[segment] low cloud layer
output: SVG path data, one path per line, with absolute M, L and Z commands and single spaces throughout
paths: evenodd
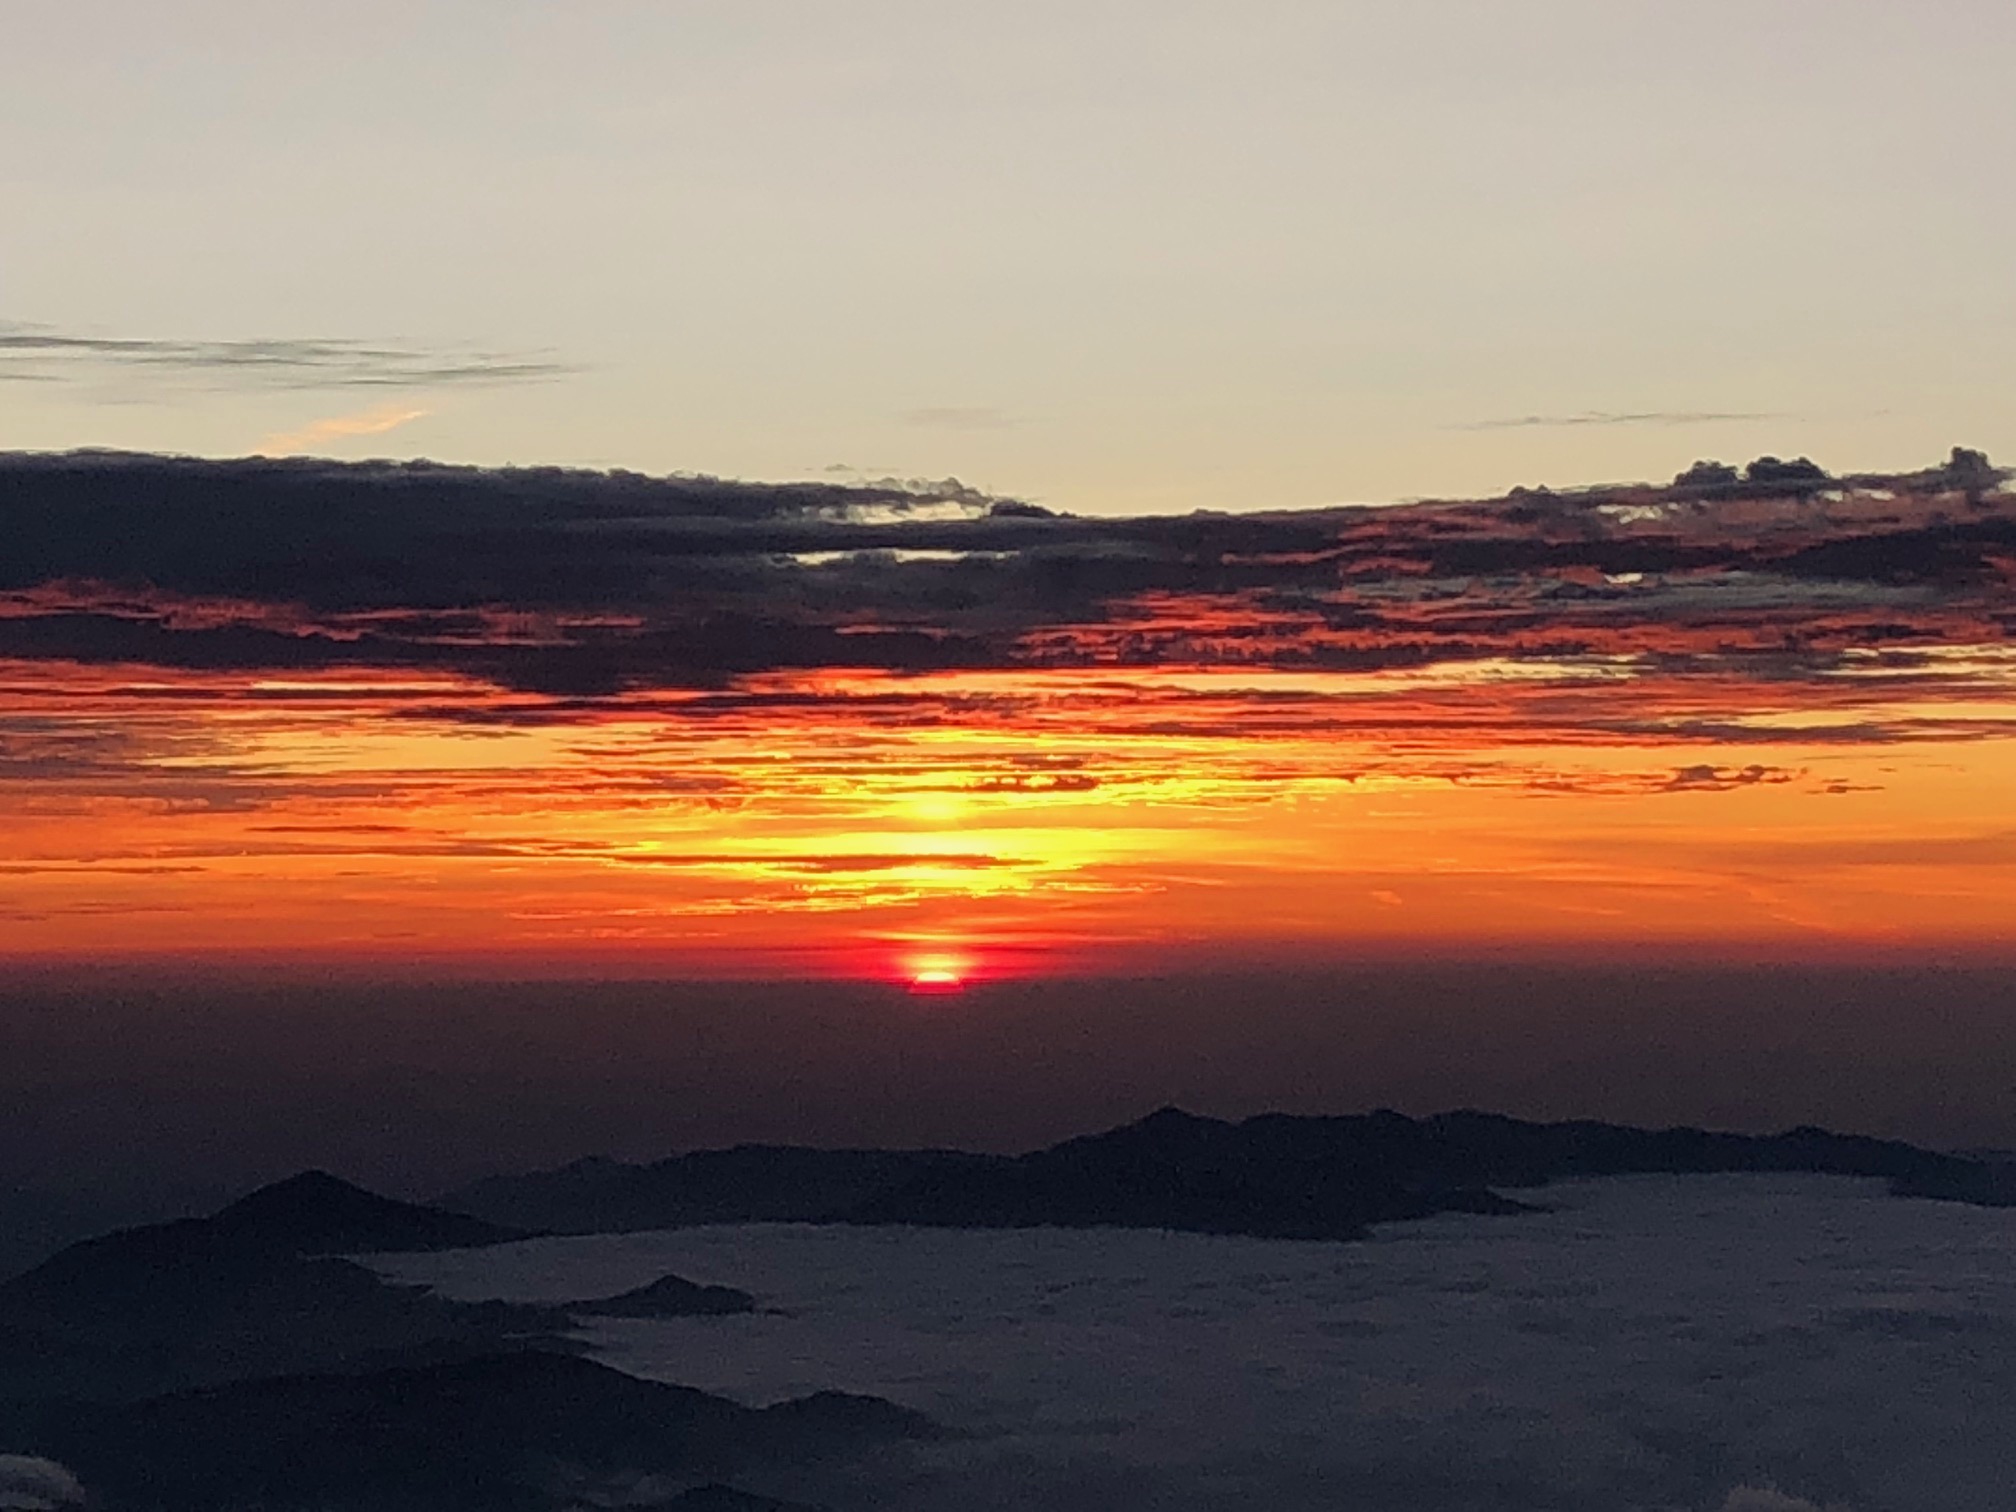
M 46 1459 L 10 1454 L 0 1454 L 0 1512 L 60 1512 L 64 1509 L 81 1507 L 85 1501 L 85 1490 L 66 1468 Z
M 1551 1211 L 1509 1218 L 1448 1217 L 1392 1228 L 1364 1245 L 1287 1244 L 1149 1233 L 866 1231 L 757 1226 L 562 1240 L 398 1261 L 399 1277 L 441 1283 L 455 1296 L 551 1299 L 633 1283 L 665 1271 L 753 1289 L 771 1310 L 732 1320 L 602 1323 L 588 1335 L 599 1356 L 618 1367 L 766 1402 L 818 1383 L 887 1394 L 974 1433 L 970 1442 L 839 1481 L 774 1487 L 843 1508 L 898 1512 L 1261 1507 L 1287 1512 L 1835 1512 L 1980 1512 L 2006 1495 L 2006 1442 L 2016 1430 L 2016 1290 L 1999 1258 L 2016 1232 L 2016 1214 L 1892 1199 L 1879 1184 L 1832 1178 L 1738 1176 L 1601 1180 L 1522 1194 Z

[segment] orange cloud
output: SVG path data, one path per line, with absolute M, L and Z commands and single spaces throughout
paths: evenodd
M 254 450 L 263 456 L 285 456 L 313 452 L 332 443 L 387 433 L 433 413 L 425 408 L 386 403 L 359 412 L 316 420 L 296 431 L 269 434 Z
M 1647 490 L 1631 505 L 1517 501 L 1264 517 L 1080 522 L 1011 512 L 892 524 L 910 495 L 877 495 L 872 522 L 845 490 L 305 462 L 157 467 L 158 492 L 128 487 L 121 462 L 19 463 L 21 574 L 0 589 L 0 958 L 261 950 L 381 959 L 562 960 L 583 971 L 888 971 L 911 941 L 1007 972 L 1057 958 L 1156 966 L 1179 949 L 1256 954 L 1521 945 L 1573 951 L 1661 943 L 1710 951 L 2000 947 L 2015 939 L 2016 603 L 2007 569 L 2016 511 L 2008 499 L 1869 487 L 1843 500 L 1726 500 L 1699 512 Z M 176 523 L 177 498 L 207 513 L 198 551 Z

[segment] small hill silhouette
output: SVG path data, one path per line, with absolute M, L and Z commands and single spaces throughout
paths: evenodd
M 748 1293 L 732 1287 L 698 1284 L 669 1273 L 650 1284 L 611 1297 L 567 1304 L 567 1311 L 577 1316 L 644 1318 L 733 1314 L 754 1311 L 755 1299 Z

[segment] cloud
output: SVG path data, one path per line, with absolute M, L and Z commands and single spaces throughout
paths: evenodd
M 495 385 L 544 381 L 564 376 L 574 369 L 548 354 L 503 352 L 457 347 L 433 347 L 402 341 L 374 342 L 335 338 L 287 338 L 208 340 L 84 334 L 0 321 L 0 377 L 36 381 L 77 381 L 123 374 L 181 381 L 203 380 L 228 386 L 303 389 Z
M 1398 507 L 1097 519 L 1045 513 L 951 480 L 762 485 L 705 477 L 272 459 L 225 462 L 85 452 L 0 457 L 10 508 L 8 552 L 0 556 L 0 656 L 28 662 L 297 673 L 337 668 L 423 669 L 559 700 L 729 687 L 768 674 L 1217 669 L 1252 675 L 1423 673 L 1438 667 L 1521 667 L 1495 696 L 1605 739 L 1746 738 L 1741 702 L 1719 695 L 1711 712 L 1684 690 L 1706 678 L 1735 679 L 1761 710 L 1786 711 L 1788 689 L 1817 741 L 1907 738 L 1913 731 L 1846 718 L 1878 688 L 2001 697 L 2010 672 L 1987 653 L 1955 660 L 1954 648 L 2004 646 L 2016 632 L 2016 498 L 1959 490 L 1945 471 L 1834 479 L 1827 493 L 1777 500 L 1763 484 L 1705 498 L 1696 490 L 1639 486 Z M 416 416 L 391 404 L 271 440 L 291 443 L 377 433 Z M 1229 715 L 1166 689 L 1156 697 L 1170 729 L 1222 726 Z M 1242 696 L 1239 719 L 1280 719 L 1322 700 L 1287 691 Z M 1758 778 L 1720 769 L 1676 777 L 1675 788 L 1742 785 Z M 1915 735 L 1965 738 L 1950 719 Z
M 57 1512 L 61 1509 L 81 1506 L 86 1498 L 84 1488 L 65 1467 L 47 1459 L 11 1454 L 0 1454 L 0 1512 Z
M 1753 422 L 1785 419 L 1784 415 L 1772 412 L 1663 410 L 1659 411 L 1588 411 L 1559 414 L 1533 414 L 1473 421 L 1452 428 L 1464 430 L 1486 430 L 1532 428 L 1565 428 L 1595 426 L 1687 426 L 1716 423 Z
M 1681 792 L 1721 792 L 1743 787 L 1761 785 L 1780 785 L 1794 781 L 1801 774 L 1783 769 L 1756 764 L 1736 768 L 1704 764 L 1694 764 L 1678 769 L 1662 786 L 1662 791 Z
M 734 1279 L 792 1316 L 790 1331 L 732 1338 L 683 1320 L 598 1331 L 588 1347 L 618 1368 L 765 1401 L 825 1383 L 889 1395 L 973 1436 L 855 1472 L 844 1495 L 815 1480 L 776 1493 L 808 1501 L 910 1512 L 1256 1507 L 1281 1512 L 1867 1512 L 1971 1512 L 2005 1503 L 2016 1305 L 2007 1287 L 1953 1288 L 1954 1267 L 2007 1245 L 2011 1214 L 1903 1201 L 1855 1179 L 1751 1175 L 1566 1181 L 1526 1195 L 1544 1209 L 1505 1219 L 1454 1215 L 1388 1228 L 1371 1244 L 1338 1246 L 1154 1233 L 912 1230 L 895 1246 L 871 1231 L 682 1230 L 395 1260 L 395 1279 L 441 1285 L 453 1297 L 553 1301 L 669 1272 Z M 1856 1308 L 1881 1310 L 1891 1327 L 1854 1327 Z
M 723 868 L 747 871 L 799 872 L 819 874 L 864 873 L 921 868 L 948 870 L 982 870 L 1013 867 L 1021 863 L 986 854 L 930 852 L 877 855 L 805 855 L 750 853 L 685 854 L 658 852 L 626 854 L 613 858 L 623 864 L 677 868 Z
M 330 443 L 358 437 L 383 434 L 430 415 L 431 410 L 388 402 L 360 412 L 317 420 L 296 431 L 271 434 L 259 444 L 258 451 L 268 456 L 311 452 Z

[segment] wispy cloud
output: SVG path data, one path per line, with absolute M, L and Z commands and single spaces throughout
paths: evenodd
M 1780 420 L 1788 417 L 1775 412 L 1662 410 L 1658 411 L 1589 411 L 1561 414 L 1531 414 L 1513 417 L 1503 417 L 1465 423 L 1450 428 L 1470 431 L 1530 428 L 1556 428 L 1635 425 L 1676 427 L 1717 423 L 1754 422 Z
M 348 439 L 383 434 L 430 415 L 429 409 L 386 403 L 356 413 L 319 419 L 295 431 L 271 434 L 259 443 L 257 450 L 264 455 L 277 456 L 311 452 L 326 445 Z
M 34 381 L 81 381 L 121 373 L 184 380 L 198 379 L 235 386 L 322 388 L 507 384 L 551 380 L 575 370 L 549 354 L 329 338 L 282 338 L 239 340 L 176 339 L 67 332 L 37 325 L 0 322 L 0 378 Z

